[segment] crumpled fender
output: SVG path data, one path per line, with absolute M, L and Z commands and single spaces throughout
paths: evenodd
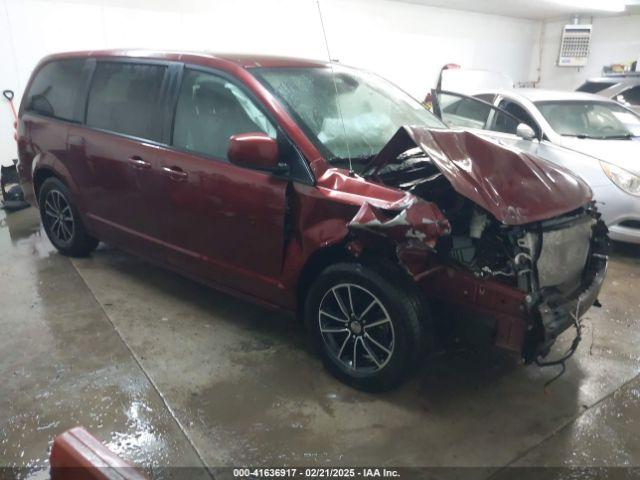
M 433 248 L 439 236 L 450 234 L 450 224 L 436 204 L 421 199 L 410 193 L 368 181 L 364 178 L 345 175 L 336 169 L 332 169 L 319 179 L 316 194 L 357 208 L 356 213 L 344 225 L 351 231 L 367 231 L 385 236 L 402 245 L 410 243 L 419 248 Z
M 295 234 L 287 244 L 282 282 L 285 286 L 297 284 L 300 265 L 305 265 L 313 254 L 328 247 L 345 244 L 348 252 L 357 258 L 370 239 L 365 237 L 367 232 L 380 237 L 392 244 L 402 265 L 413 274 L 424 271 L 425 252 L 432 250 L 439 236 L 450 233 L 449 222 L 435 204 L 423 200 L 410 193 L 372 182 L 360 177 L 350 176 L 346 172 L 333 168 L 318 179 L 316 187 L 294 183 L 291 198 L 292 217 L 297 223 Z
M 410 244 L 415 247 L 425 247 L 433 249 L 439 237 L 450 233 L 450 224 L 435 204 L 424 201 L 414 196 L 410 195 L 398 202 L 391 208 L 381 208 L 365 202 L 347 225 L 354 230 L 366 230 L 371 232 L 385 235 L 400 245 Z

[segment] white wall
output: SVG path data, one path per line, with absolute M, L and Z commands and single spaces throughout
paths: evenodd
M 180 2 L 165 0 L 0 0 L 0 89 L 14 88 L 18 100 L 36 62 L 50 52 L 123 47 L 267 53 L 316 58 L 327 58 L 315 0 L 184 0 Z M 518 80 L 526 80 L 539 25 L 532 21 L 427 7 L 415 4 L 385 0 L 320 0 L 332 57 L 344 63 L 372 70 L 390 79 L 418 98 L 422 98 L 433 84 L 440 65 L 453 62 L 469 67 L 504 71 Z M 3 101 L 0 107 L 0 162 L 7 163 L 15 154 L 9 110 Z
M 332 55 L 343 62 L 372 70 L 391 80 L 421 100 L 434 83 L 439 69 L 446 63 L 458 63 L 464 67 L 502 71 L 517 80 L 527 80 L 534 43 L 538 37 L 538 22 L 498 16 L 428 7 L 416 4 L 381 0 L 324 2 L 327 32 Z
M 624 16 L 593 18 L 592 40 L 589 59 L 586 67 L 580 68 L 556 67 L 562 30 L 563 26 L 570 23 L 570 19 L 545 23 L 545 33 L 543 37 L 543 55 L 540 87 L 567 90 L 573 90 L 583 82 L 586 78 L 600 75 L 603 65 L 609 65 L 613 63 L 629 62 L 640 58 L 640 15 L 629 15 Z M 586 18 L 580 23 L 589 23 Z

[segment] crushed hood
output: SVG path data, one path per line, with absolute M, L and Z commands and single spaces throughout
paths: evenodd
M 592 192 L 586 183 L 566 169 L 524 152 L 503 146 L 491 140 L 467 131 L 430 129 L 418 126 L 405 126 L 399 130 L 372 161 L 368 169 L 373 178 L 384 165 L 396 161 L 399 154 L 417 146 L 424 152 L 447 179 L 457 192 L 491 213 L 499 221 L 508 225 L 519 225 L 551 218 L 579 208 L 591 200 Z

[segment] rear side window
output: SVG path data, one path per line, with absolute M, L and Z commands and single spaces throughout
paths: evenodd
M 85 61 L 84 59 L 70 59 L 50 62 L 40 69 L 36 75 L 26 96 L 26 110 L 47 116 L 66 120 L 77 121 L 81 120 L 76 113 L 76 103 L 82 80 L 82 71 Z
M 161 96 L 162 86 L 167 66 L 116 62 L 99 62 L 96 68 L 91 85 L 87 107 L 86 123 L 90 126 L 132 136 L 157 141 L 162 139 L 163 108 Z
M 616 82 L 592 82 L 588 81 L 578 87 L 576 91 L 588 93 L 597 93 L 614 85 Z
M 491 107 L 483 103 L 475 101 L 469 98 L 463 98 L 444 109 L 444 112 L 453 114 L 475 121 L 484 126 L 488 116 L 491 111 Z
M 465 97 L 447 93 L 438 93 L 438 100 L 442 116 L 442 120 L 449 126 L 457 126 L 471 128 L 484 129 L 489 115 L 492 110 L 491 106 L 484 103 L 473 98 Z
M 628 105 L 635 106 L 640 105 L 640 86 L 636 86 L 626 90 L 616 96 L 615 99 L 621 103 Z

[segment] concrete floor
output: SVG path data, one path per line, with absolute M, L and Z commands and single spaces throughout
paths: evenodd
M 46 478 L 47 456 L 54 436 L 80 423 L 120 455 L 144 467 L 191 466 L 189 477 L 209 478 L 202 466 L 361 465 L 385 466 L 482 467 L 463 471 L 475 478 L 509 478 L 502 466 L 640 466 L 640 248 L 617 246 L 601 300 L 603 308 L 589 310 L 584 320 L 583 341 L 565 373 L 546 395 L 542 386 L 557 370 L 521 366 L 513 357 L 491 349 L 460 349 L 441 354 L 427 362 L 418 378 L 394 392 L 382 395 L 363 394 L 342 385 L 324 372 L 319 361 L 309 350 L 303 330 L 295 319 L 238 301 L 103 245 L 88 259 L 69 259 L 56 253 L 40 229 L 34 209 L 0 217 L 0 466 L 17 467 L 23 477 Z M 153 472 L 157 478 L 186 478 L 185 470 L 158 469 Z M 564 352 L 573 337 L 569 332 L 553 351 Z

